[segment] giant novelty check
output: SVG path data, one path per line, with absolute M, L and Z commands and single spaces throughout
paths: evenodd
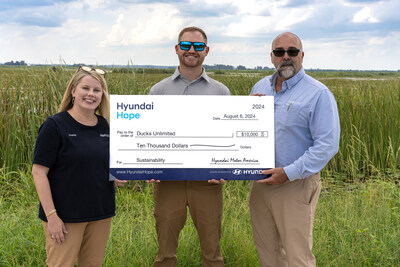
M 205 96 L 181 95 L 177 96 L 165 95 L 111 95 L 110 100 L 111 109 L 110 114 L 110 179 L 116 178 L 122 180 L 207 180 L 211 179 L 254 180 L 265 178 L 260 171 L 274 167 L 274 104 L 272 96 Z

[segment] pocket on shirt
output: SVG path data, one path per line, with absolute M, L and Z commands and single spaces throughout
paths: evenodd
M 282 113 L 284 113 L 285 114 L 284 119 L 284 124 L 288 126 L 298 126 L 307 127 L 308 125 L 307 112 L 307 108 L 302 105 L 301 103 L 293 102 L 288 102 L 290 103 L 285 103 L 287 104 L 281 108 L 283 108 Z

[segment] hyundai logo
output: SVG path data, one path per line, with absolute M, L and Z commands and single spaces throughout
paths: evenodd
M 242 170 L 238 169 L 236 169 L 231 172 L 235 175 L 241 175 L 242 174 Z

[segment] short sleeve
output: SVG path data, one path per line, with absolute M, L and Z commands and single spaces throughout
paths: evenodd
M 35 146 L 33 163 L 42 165 L 51 168 L 54 164 L 56 162 L 59 149 L 60 141 L 60 134 L 53 119 L 48 119 L 40 126 L 39 131 Z

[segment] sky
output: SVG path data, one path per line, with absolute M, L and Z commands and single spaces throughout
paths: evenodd
M 273 67 L 270 58 L 272 40 L 280 33 L 288 31 L 295 33 L 301 38 L 305 55 L 303 66 L 308 69 L 383 70 L 400 70 L 400 0 L 394 0 L 285 0 L 174 0 L 114 0 L 51 0 L 0 0 L 0 63 L 23 60 L 29 64 L 48 64 L 139 65 L 177 66 L 178 62 L 174 47 L 180 30 L 188 26 L 198 26 L 207 33 L 210 51 L 204 63 L 208 65 L 221 64 L 237 66 L 242 64 L 248 68 L 260 66 Z

